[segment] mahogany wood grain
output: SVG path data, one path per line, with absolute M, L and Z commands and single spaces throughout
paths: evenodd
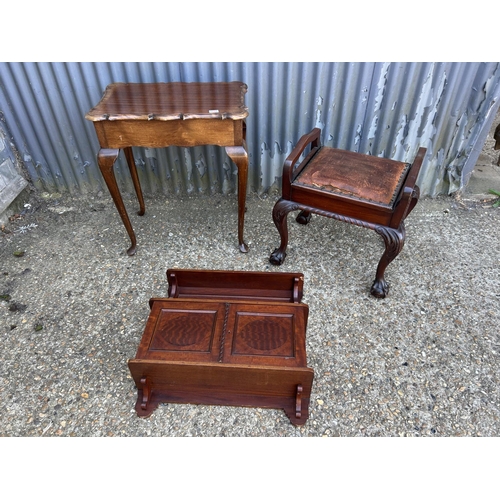
M 155 411 L 160 403 L 176 403 L 255 407 L 283 409 L 293 425 L 304 425 L 308 419 L 311 390 L 315 371 L 307 367 L 295 368 L 252 365 L 233 365 L 214 363 L 203 364 L 184 362 L 170 362 L 132 359 L 128 364 L 132 376 L 138 389 L 138 397 L 135 407 L 137 415 L 141 417 L 148 417 Z M 143 392 L 149 381 L 154 381 L 149 387 L 149 393 L 145 398 Z M 298 398 L 301 405 L 297 409 Z
M 91 121 L 153 120 L 168 121 L 173 120 L 198 118 L 205 119 L 227 119 L 240 120 L 248 116 L 248 111 L 244 102 L 244 95 L 247 86 L 241 82 L 220 82 L 214 83 L 196 82 L 190 83 L 182 82 L 159 83 L 113 83 L 107 86 L 98 105 L 91 109 L 87 115 Z
M 184 269 L 170 268 L 166 273 L 169 286 L 168 295 L 172 298 L 193 298 L 250 299 L 262 301 L 294 302 L 300 303 L 303 296 L 304 277 L 302 273 L 266 272 L 259 272 L 247 271 L 243 273 L 239 271 Z

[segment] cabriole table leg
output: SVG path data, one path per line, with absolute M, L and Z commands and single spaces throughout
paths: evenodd
M 246 145 L 245 143 L 241 146 L 233 146 L 225 148 L 228 155 L 236 165 L 238 169 L 238 239 L 240 251 L 244 253 L 248 252 L 248 247 L 244 240 L 244 220 L 246 199 L 246 195 L 248 171 L 248 155 L 246 149 Z
M 136 238 L 119 190 L 113 168 L 115 162 L 119 153 L 119 149 L 100 149 L 97 157 L 98 161 L 98 165 L 113 200 L 131 241 L 131 245 L 127 252 L 130 257 L 136 253 Z
M 139 203 L 140 208 L 137 215 L 143 216 L 145 212 L 145 207 L 144 200 L 141 187 L 133 154 L 132 147 L 125 147 L 124 151 L 129 169 L 133 183 Z

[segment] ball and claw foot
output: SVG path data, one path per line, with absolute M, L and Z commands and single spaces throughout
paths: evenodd
M 371 295 L 372 295 L 377 298 L 384 298 L 388 295 L 389 291 L 389 286 L 386 281 L 384 279 L 380 280 L 374 280 L 374 281 L 371 288 Z
M 270 263 L 274 265 L 280 265 L 284 262 L 286 255 L 286 253 L 279 250 L 280 249 L 275 249 L 271 255 L 269 259 Z
M 304 225 L 308 224 L 310 221 L 312 217 L 312 216 L 311 212 L 302 211 L 297 215 L 296 219 L 297 223 Z

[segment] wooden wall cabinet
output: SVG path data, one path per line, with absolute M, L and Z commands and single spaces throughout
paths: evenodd
M 303 275 L 299 273 L 270 273 L 168 269 L 167 274 L 169 286 L 169 298 L 154 298 L 150 300 L 151 311 L 135 358 L 127 362 L 138 391 L 136 411 L 139 416 L 147 417 L 163 402 L 246 406 L 283 409 L 293 424 L 300 425 L 306 423 L 314 372 L 307 365 L 305 341 L 309 307 L 302 303 Z

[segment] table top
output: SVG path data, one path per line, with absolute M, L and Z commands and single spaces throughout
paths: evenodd
M 113 83 L 107 86 L 100 102 L 86 114 L 85 118 L 91 121 L 142 120 L 158 120 L 162 121 L 173 120 L 202 119 L 225 119 L 240 120 L 248 116 L 248 109 L 244 103 L 244 96 L 247 90 L 247 84 L 235 80 L 234 82 L 202 82 L 138 83 Z

